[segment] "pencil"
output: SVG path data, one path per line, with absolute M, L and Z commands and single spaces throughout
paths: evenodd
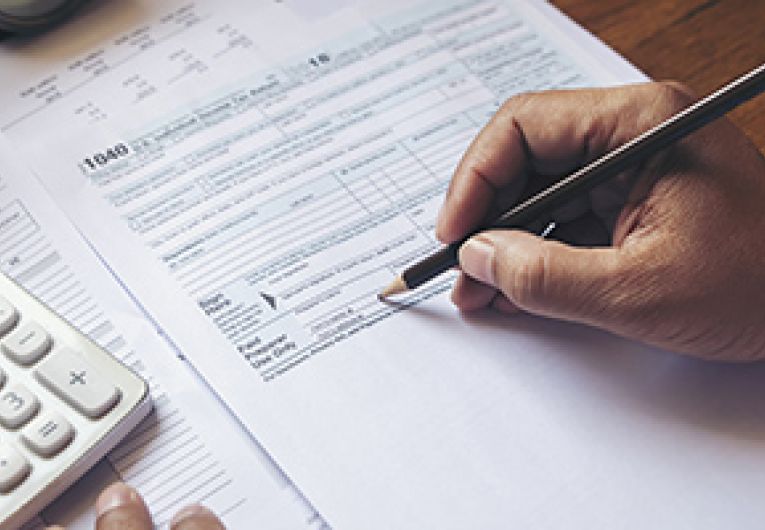
M 575 197 L 610 179 L 629 167 L 651 156 L 759 94 L 765 90 L 765 62 L 759 66 L 698 101 L 633 139 L 609 152 L 512 208 L 486 227 L 477 230 L 461 240 L 448 245 L 409 267 L 378 295 L 382 299 L 414 289 L 457 265 L 459 248 L 467 239 L 484 230 L 502 228 L 523 228 L 543 214 L 563 205 Z

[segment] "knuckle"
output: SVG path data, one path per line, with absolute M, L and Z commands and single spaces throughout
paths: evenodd
M 497 113 L 497 117 L 505 121 L 514 119 L 515 116 L 534 102 L 541 95 L 530 92 L 523 92 L 509 97 L 501 106 Z
M 662 105 L 667 112 L 672 113 L 686 107 L 697 99 L 692 90 L 684 84 L 677 81 L 663 81 L 652 84 L 656 93 L 656 98 Z
M 488 180 L 483 178 L 485 170 L 483 169 L 490 165 L 494 155 L 491 147 L 483 144 L 476 143 L 472 145 L 468 151 L 463 156 L 458 167 L 460 172 L 465 175 L 468 182 L 473 183 L 479 180 L 486 181 L 488 185 L 492 183 Z

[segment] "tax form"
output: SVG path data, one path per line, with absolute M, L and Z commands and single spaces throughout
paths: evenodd
M 99 489 L 116 480 L 126 481 L 138 489 L 151 507 L 157 528 L 166 528 L 173 514 L 190 502 L 205 502 L 217 511 L 231 528 L 245 528 L 255 513 L 269 528 L 321 528 L 321 521 L 290 485 L 229 417 L 218 401 L 164 342 L 125 296 L 37 181 L 27 170 L 12 162 L 13 152 L 0 135 L 0 269 L 19 283 L 146 379 L 150 385 L 155 411 L 100 464 L 43 514 L 40 523 L 63 524 L 73 530 L 94 528 L 93 504 Z
M 157 24 L 130 29 L 101 49 L 87 52 L 31 84 L 7 87 L 10 102 L 0 126 L 20 144 L 57 120 L 85 135 L 68 153 L 78 152 L 78 159 L 68 160 L 78 188 L 87 181 L 109 211 L 102 214 L 130 230 L 126 240 L 138 243 L 188 300 L 192 301 L 265 382 L 279 377 L 350 334 L 397 312 L 373 299 L 377 289 L 408 261 L 436 247 L 431 226 L 452 170 L 469 141 L 505 98 L 520 91 L 576 87 L 642 78 L 625 63 L 611 61 L 607 70 L 572 42 L 549 40 L 536 7 L 514 9 L 500 1 L 430 2 L 415 8 L 380 9 L 378 3 L 336 10 L 319 24 L 300 18 L 309 9 L 262 2 L 255 8 L 233 2 L 227 10 L 201 2 L 167 8 Z M 448 281 L 418 292 L 412 303 L 446 290 Z M 8 59 L 16 72 L 25 71 L 23 48 Z M 49 160 L 58 162 L 61 142 L 56 138 Z M 74 189 L 63 174 L 50 185 Z M 300 35 L 298 39 L 283 39 L 284 32 Z
M 34 167 L 50 193 L 108 266 L 323 516 L 336 528 L 684 528 L 755 527 L 765 513 L 751 493 L 765 486 L 765 411 L 759 399 L 763 368 L 716 370 L 581 327 L 524 318 L 462 317 L 448 303 L 449 278 L 412 293 L 398 308 L 379 303 L 373 295 L 408 263 L 436 247 L 432 225 L 454 165 L 477 130 L 505 98 L 522 91 L 643 81 L 642 75 L 545 3 L 489 0 L 331 2 L 320 8 L 309 2 L 137 1 L 95 4 L 89 13 L 36 43 L 21 43 L 0 58 L 0 70 L 17 72 L 0 90 L 0 126 Z M 744 492 L 719 502 L 720 489 Z M 89 41 L 67 47 L 90 28 Z

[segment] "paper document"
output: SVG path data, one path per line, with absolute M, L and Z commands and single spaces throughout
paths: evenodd
M 144 261 L 154 277 L 166 276 L 244 358 L 264 382 L 280 376 L 348 335 L 396 312 L 373 296 L 404 263 L 436 247 L 431 228 L 451 172 L 471 138 L 507 96 L 526 90 L 582 86 L 642 78 L 614 57 L 605 69 L 560 32 L 549 35 L 537 8 L 482 1 L 428 3 L 418 8 L 381 9 L 376 3 L 333 11 L 334 18 L 303 20 L 289 2 L 283 5 L 229 3 L 224 11 L 205 2 L 164 6 L 161 22 L 114 37 L 104 46 L 44 72 L 44 82 L 8 87 L 12 102 L 0 123 L 10 137 L 37 150 L 27 139 L 57 121 L 79 130 L 76 142 L 55 136 L 44 143 L 57 174 L 49 183 L 58 200 L 59 190 L 88 204 L 77 213 L 99 221 L 103 233 L 128 229 L 117 245 L 95 245 L 111 264 L 111 246 L 153 256 L 114 267 L 120 277 L 144 277 Z M 29 80 L 23 53 L 7 57 Z M 419 299 L 446 290 L 447 281 L 418 292 Z M 150 309 L 138 285 L 127 284 Z M 65 30 L 45 50 L 69 37 Z M 301 37 L 284 39 L 283 32 Z
M 14 72 L 0 89 L 0 126 L 34 167 L 50 193 L 124 285 L 332 526 L 351 529 L 494 528 L 721 528 L 756 528 L 765 511 L 751 494 L 765 485 L 765 406 L 761 396 L 763 367 L 724 368 L 696 363 L 580 327 L 525 318 L 506 319 L 496 315 L 461 316 L 448 302 L 449 277 L 412 293 L 399 308 L 378 302 L 374 294 L 408 263 L 437 247 L 432 226 L 455 163 L 479 128 L 507 97 L 522 91 L 643 81 L 641 74 L 546 3 L 479 0 L 332 2 L 325 11 L 308 2 L 139 1 L 94 5 L 91 12 L 37 42 L 20 45 L 0 56 L 0 70 Z M 65 44 L 93 27 L 100 29 L 76 49 Z
M 319 527 L 320 522 L 266 457 L 242 431 L 184 362 L 180 361 L 133 306 L 31 174 L 11 161 L 14 155 L 0 136 L 0 268 L 109 351 L 149 381 L 156 410 L 95 469 L 42 515 L 50 523 L 66 524 L 70 529 L 93 529 L 93 502 L 100 489 L 115 480 L 125 480 L 137 488 L 151 506 L 158 528 L 164 528 L 176 511 L 190 502 L 205 502 L 215 509 L 232 528 L 244 528 L 255 513 L 269 527 L 289 529 Z

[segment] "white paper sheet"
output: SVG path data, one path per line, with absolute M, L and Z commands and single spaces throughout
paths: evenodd
M 176 356 L 128 299 L 37 181 L 28 171 L 13 163 L 13 152 L 0 136 L 0 268 L 149 381 L 156 409 L 154 413 L 97 467 L 47 510 L 43 517 L 49 523 L 65 524 L 71 529 L 93 529 L 93 502 L 100 488 L 116 480 L 125 480 L 140 490 L 150 504 L 158 527 L 164 528 L 177 509 L 191 502 L 204 502 L 219 513 L 231 528 L 244 528 L 255 514 L 268 527 L 288 529 L 318 527 L 321 523 L 259 447 L 253 442 L 185 363 Z
M 127 26 L 115 37 L 47 61 L 34 61 L 67 35 L 66 30 L 36 45 L 20 46 L 10 65 L 39 81 L 33 84 L 11 81 L 5 91 L 17 104 L 0 113 L 0 125 L 27 154 L 52 194 L 129 289 L 324 516 L 336 528 L 683 528 L 756 527 L 764 514 L 756 494 L 765 482 L 765 415 L 761 389 L 764 367 L 722 367 L 695 363 L 579 327 L 524 318 L 460 317 L 447 301 L 444 281 L 416 293 L 402 312 L 380 304 L 372 296 L 406 262 L 434 247 L 432 224 L 451 168 L 474 132 L 503 98 L 522 90 L 641 81 L 640 74 L 547 5 L 535 2 L 358 2 L 313 22 L 289 3 L 228 2 L 225 9 L 200 0 L 157 21 L 139 31 Z

